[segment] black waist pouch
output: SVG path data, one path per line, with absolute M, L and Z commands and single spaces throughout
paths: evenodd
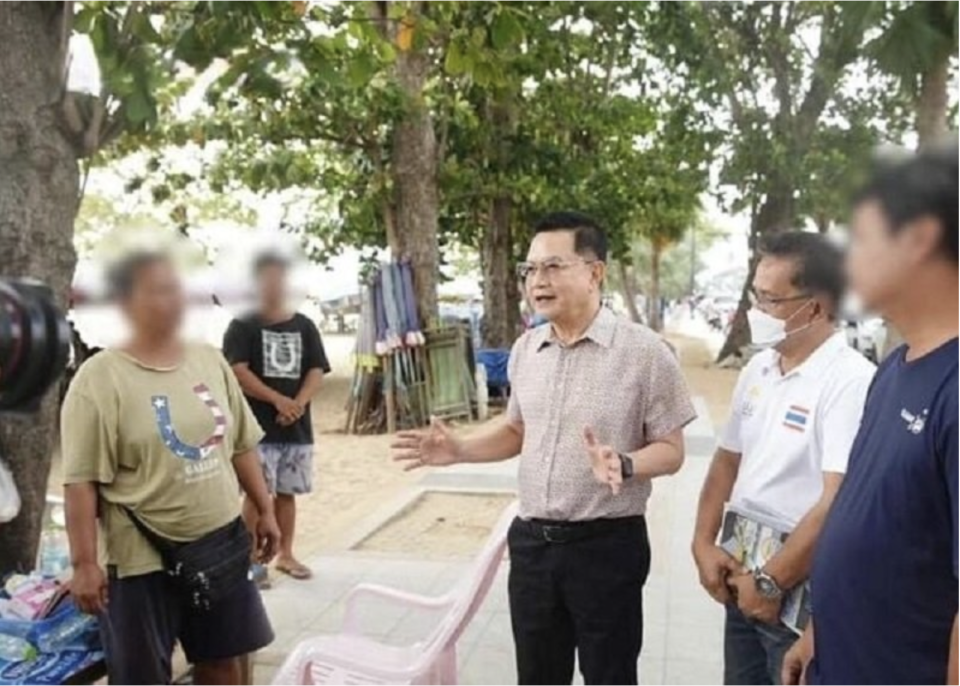
M 149 529 L 131 510 L 125 508 L 132 521 L 159 553 L 164 564 L 166 572 L 185 593 L 192 607 L 203 610 L 208 610 L 222 600 L 228 597 L 243 583 L 249 580 L 252 549 L 251 536 L 240 517 L 194 541 L 184 543 L 170 540 Z

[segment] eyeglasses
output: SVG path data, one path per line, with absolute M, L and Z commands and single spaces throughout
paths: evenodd
M 748 295 L 751 306 L 758 307 L 774 307 L 784 303 L 808 299 L 812 296 L 806 293 L 793 296 L 781 297 L 771 297 L 759 294 L 751 290 Z
M 598 261 L 585 259 L 573 260 L 564 260 L 557 258 L 551 258 L 538 263 L 530 261 L 519 263 L 516 268 L 517 277 L 521 280 L 526 280 L 540 271 L 549 279 L 559 276 L 560 273 L 574 266 L 581 264 L 589 265 Z

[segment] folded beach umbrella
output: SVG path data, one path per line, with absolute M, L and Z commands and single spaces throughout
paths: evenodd
M 404 259 L 400 263 L 403 303 L 408 328 L 405 333 L 406 345 L 411 346 L 425 345 L 425 338 L 422 332 L 417 307 L 416 295 L 414 290 L 412 265 L 408 259 Z
M 373 285 L 372 283 L 376 327 L 375 348 L 377 355 L 386 355 L 390 352 L 387 340 L 388 328 L 384 304 L 384 300 L 382 272 L 378 270 L 373 278 Z
M 382 280 L 383 301 L 387 325 L 386 341 L 389 352 L 401 348 L 403 344 L 400 337 L 403 325 L 400 313 L 402 292 L 402 282 L 397 282 L 391 263 L 386 263 L 381 266 L 380 272 Z
M 391 279 L 395 293 L 397 312 L 399 320 L 397 332 L 403 342 L 412 325 L 408 320 L 408 315 L 404 299 L 405 295 L 404 291 L 402 269 L 398 261 L 391 261 L 388 266 L 391 274 Z

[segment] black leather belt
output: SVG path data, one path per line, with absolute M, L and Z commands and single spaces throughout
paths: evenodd
M 627 517 L 574 521 L 565 521 L 538 519 L 522 520 L 530 529 L 533 533 L 550 543 L 567 543 L 603 535 L 615 531 L 635 527 L 644 523 L 644 516 L 631 516 Z

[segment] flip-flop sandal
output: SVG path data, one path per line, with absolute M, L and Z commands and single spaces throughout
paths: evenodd
M 281 573 L 298 580 L 306 580 L 311 578 L 313 574 L 309 568 L 302 564 L 288 566 L 286 565 L 276 565 L 276 570 Z

